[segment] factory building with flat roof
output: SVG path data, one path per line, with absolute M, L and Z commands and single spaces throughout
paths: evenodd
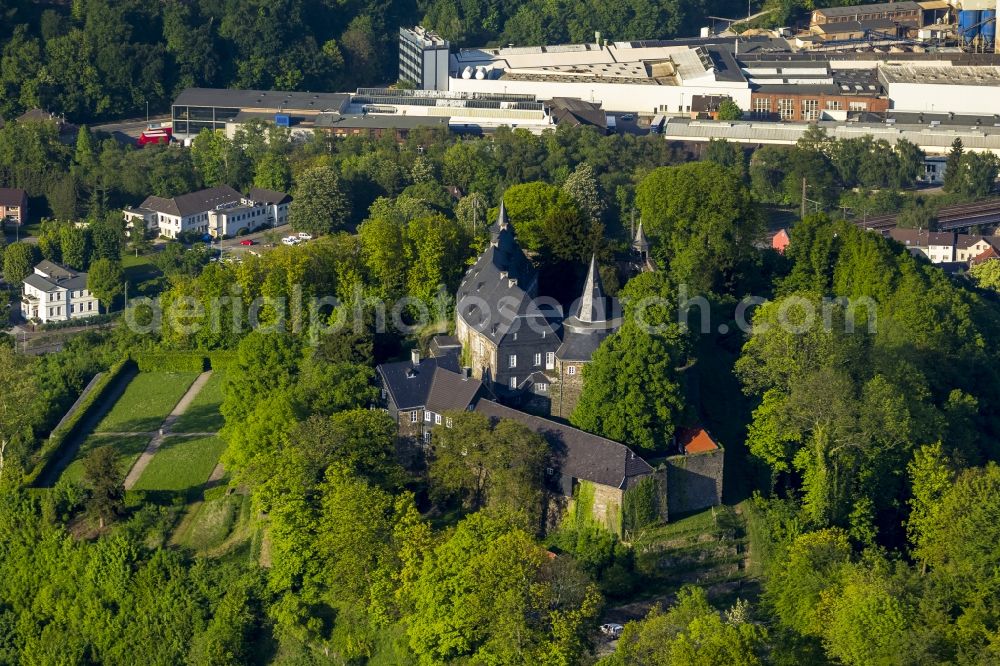
M 574 98 L 601 104 L 607 112 L 674 113 L 689 113 L 694 95 L 726 95 L 746 110 L 750 104 L 750 89 L 730 50 L 713 48 L 707 45 L 681 45 L 669 42 L 607 42 L 550 46 L 463 49 L 451 54 L 449 72 L 449 91 L 534 95 L 540 99 L 559 97 Z
M 350 100 L 350 93 L 323 93 L 197 88 L 189 88 L 181 92 L 172 105 L 171 113 L 174 137 L 180 140 L 194 137 L 203 129 L 226 131 L 228 125 L 242 123 L 254 118 L 259 118 L 282 126 L 291 127 L 303 124 L 311 126 L 318 114 L 326 112 L 340 112 Z

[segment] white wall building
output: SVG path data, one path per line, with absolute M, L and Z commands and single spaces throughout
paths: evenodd
M 240 205 L 213 210 L 208 212 L 208 233 L 214 238 L 220 238 L 239 235 L 246 233 L 268 226 L 267 206 L 243 199 Z
M 243 196 L 235 189 L 227 185 L 221 186 L 169 198 L 150 196 L 136 209 L 125 209 L 124 214 L 130 229 L 136 224 L 144 224 L 147 228 L 166 238 L 177 238 L 179 234 L 187 232 L 209 233 L 209 213 L 218 209 L 242 205 Z
M 922 65 L 918 66 L 910 63 L 882 63 L 879 68 L 879 74 L 894 110 L 903 111 L 994 115 L 1000 107 L 1000 66 L 967 66 L 953 65 L 948 61 L 935 61 L 933 66 Z
M 724 50 L 711 52 L 704 46 L 661 46 L 643 42 L 617 42 L 534 47 L 463 49 L 450 56 L 449 91 L 533 95 L 540 99 L 559 97 L 576 98 L 601 104 L 608 112 L 683 113 L 690 111 L 691 101 L 694 95 L 728 95 L 743 109 L 750 108 L 751 94 L 749 85 L 730 53 Z
M 913 143 L 930 155 L 948 155 L 955 139 L 960 138 L 966 151 L 987 152 L 1000 156 L 1000 127 L 986 126 L 966 126 L 889 123 L 873 123 L 825 121 L 813 123 L 825 130 L 830 137 L 840 139 L 859 138 L 867 135 L 894 144 L 901 138 Z M 797 122 L 712 121 L 669 118 L 665 124 L 662 134 L 665 140 L 698 143 L 706 143 L 713 139 L 724 139 L 730 142 L 757 145 L 794 145 L 810 127 L 809 123 Z
M 225 185 L 167 199 L 153 196 L 148 197 L 138 208 L 123 210 L 130 227 L 140 224 L 166 238 L 174 238 L 185 232 L 208 234 L 216 238 L 254 231 L 261 228 L 279 226 L 287 223 L 291 197 L 285 193 L 257 188 L 252 189 L 246 197 L 230 186 Z
M 433 32 L 425 29 L 420 25 L 412 29 L 399 27 L 399 78 L 414 83 L 419 89 L 438 90 L 447 90 L 450 43 Z
M 33 272 L 24 279 L 21 306 L 22 317 L 29 320 L 36 319 L 44 323 L 64 321 L 89 317 L 99 314 L 99 304 L 97 299 L 87 288 L 87 274 L 73 270 L 46 260 L 41 262 L 35 266 Z

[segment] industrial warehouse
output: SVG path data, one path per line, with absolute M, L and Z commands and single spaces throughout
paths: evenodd
M 750 30 L 738 35 L 725 30 L 715 35 L 706 27 L 698 39 L 610 41 L 597 32 L 592 43 L 452 49 L 448 41 L 422 27 L 399 29 L 399 78 L 416 88 L 361 88 L 352 93 L 318 93 L 190 89 L 181 93 L 172 108 L 174 138 L 190 141 L 202 128 L 225 130 L 231 137 L 238 126 L 253 119 L 272 122 L 302 137 L 318 130 L 336 136 L 393 134 L 401 140 L 418 128 L 447 128 L 454 132 L 483 133 L 505 126 L 539 133 L 563 123 L 594 125 L 603 131 L 617 131 L 623 119 L 640 118 L 634 127 L 656 132 L 670 120 L 667 138 L 699 140 L 724 136 L 750 143 L 797 131 L 794 124 L 822 122 L 848 133 L 865 129 L 891 138 L 904 135 L 932 154 L 960 137 L 970 149 L 997 151 L 995 128 L 1000 122 L 1000 57 L 995 52 L 996 2 L 928 0 L 818 9 L 811 14 L 809 27 L 797 33 L 785 28 L 772 31 Z M 713 128 L 721 103 L 730 99 L 743 113 L 743 124 Z M 975 118 L 966 126 L 952 121 L 955 116 Z M 905 123 L 897 120 L 896 114 L 910 114 Z

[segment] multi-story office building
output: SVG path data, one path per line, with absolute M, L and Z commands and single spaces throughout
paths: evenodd
M 428 90 L 448 90 L 449 42 L 433 32 L 418 26 L 412 29 L 401 27 L 399 31 L 399 79 L 412 82 L 418 88 Z

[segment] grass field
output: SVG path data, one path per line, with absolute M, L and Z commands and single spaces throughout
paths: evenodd
M 149 435 L 127 436 L 109 436 L 91 435 L 82 444 L 75 458 L 62 473 L 61 480 L 80 481 L 83 476 L 83 460 L 90 451 L 100 446 L 109 445 L 114 447 L 118 456 L 118 467 L 123 480 L 138 457 L 146 447 L 151 439 Z
M 194 373 L 176 373 L 154 372 L 152 373 L 140 373 L 129 383 L 124 393 L 111 410 L 97 426 L 94 432 L 127 432 L 154 431 L 158 428 L 198 375 Z
M 225 379 L 224 371 L 214 371 L 209 379 L 196 396 L 184 414 L 179 417 L 172 427 L 172 432 L 182 433 L 201 432 L 214 432 L 220 430 L 224 424 L 224 420 L 219 411 L 223 398 L 223 386 Z
M 129 284 L 129 296 L 151 296 L 160 292 L 166 283 L 162 273 L 152 262 L 153 253 L 137 256 L 126 251 L 122 259 L 122 265 L 126 279 Z
M 134 490 L 182 492 L 191 493 L 196 492 L 207 481 L 219 459 L 224 448 L 222 440 L 216 437 L 195 438 L 189 437 L 168 437 L 154 456 L 134 487 Z

